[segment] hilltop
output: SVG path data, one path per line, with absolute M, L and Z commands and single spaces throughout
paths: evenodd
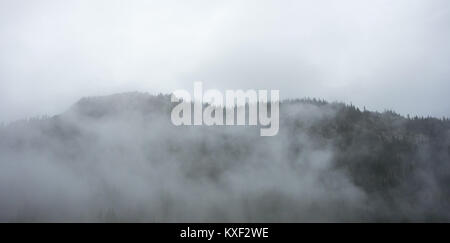
M 275 222 L 334 221 L 450 221 L 450 122 L 446 119 L 426 117 L 404 117 L 392 111 L 373 112 L 350 105 L 314 99 L 284 100 L 280 105 L 280 130 L 278 136 L 260 138 L 257 127 L 248 126 L 176 127 L 170 121 L 171 104 L 169 95 L 152 95 L 144 93 L 124 93 L 110 96 L 83 98 L 61 115 L 19 121 L 0 128 L 0 205 L 0 221 L 36 220 L 41 221 L 149 221 L 156 222 L 201 221 L 266 221 Z

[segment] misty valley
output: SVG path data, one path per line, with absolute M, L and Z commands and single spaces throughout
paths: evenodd
M 172 103 L 169 95 L 153 95 L 135 92 L 99 97 L 83 98 L 60 115 L 22 120 L 0 126 L 0 221 L 5 222 L 377 222 L 450 222 L 450 120 L 428 117 L 402 116 L 392 111 L 374 112 L 342 103 L 313 99 L 283 100 L 280 104 L 280 121 L 278 135 L 271 137 L 261 137 L 259 126 L 175 126 L 170 122 L 171 110 L 177 105 Z

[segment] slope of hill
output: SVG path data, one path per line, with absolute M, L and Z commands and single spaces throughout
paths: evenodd
M 0 128 L 0 221 L 136 221 L 157 222 L 204 221 L 281 222 L 331 221 L 450 221 L 450 121 L 433 118 L 406 118 L 389 111 L 381 113 L 360 110 L 354 106 L 311 99 L 283 101 L 280 107 L 280 133 L 273 137 L 259 137 L 259 128 L 252 126 L 175 127 L 170 121 L 171 101 L 168 95 L 155 96 L 142 93 L 127 93 L 103 97 L 83 98 L 62 115 L 16 122 Z

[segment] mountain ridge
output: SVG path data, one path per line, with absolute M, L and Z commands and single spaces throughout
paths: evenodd
M 419 221 L 450 222 L 450 124 L 447 119 L 404 117 L 391 111 L 381 113 L 362 110 L 354 106 L 314 99 L 284 100 L 280 105 L 280 133 L 273 137 L 260 137 L 256 126 L 174 126 L 170 121 L 171 104 L 169 95 L 152 95 L 144 93 L 130 93 L 111 96 L 82 99 L 65 112 L 56 116 L 13 123 L 0 129 L 0 177 L 4 183 L 0 183 L 0 205 L 0 220 L 17 221 L 35 219 L 47 221 L 109 221 L 114 219 L 104 217 L 104 212 L 113 211 L 116 219 L 133 222 L 228 221 L 286 222 L 323 221 L 343 222 L 354 221 Z M 26 205 L 16 203 L 26 201 Z

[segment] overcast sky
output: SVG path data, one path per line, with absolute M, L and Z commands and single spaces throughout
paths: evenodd
M 45 114 L 52 115 L 63 111 L 82 97 L 131 91 L 158 92 L 168 93 L 179 88 L 192 89 L 193 81 L 204 81 L 204 88 L 233 89 L 279 89 L 282 98 L 306 96 L 348 102 L 374 110 L 393 109 L 403 114 L 450 116 L 450 0 L 378 0 L 300 1 L 276 0 L 203 1 L 71 0 L 0 0 L 0 121 L 7 121 Z

